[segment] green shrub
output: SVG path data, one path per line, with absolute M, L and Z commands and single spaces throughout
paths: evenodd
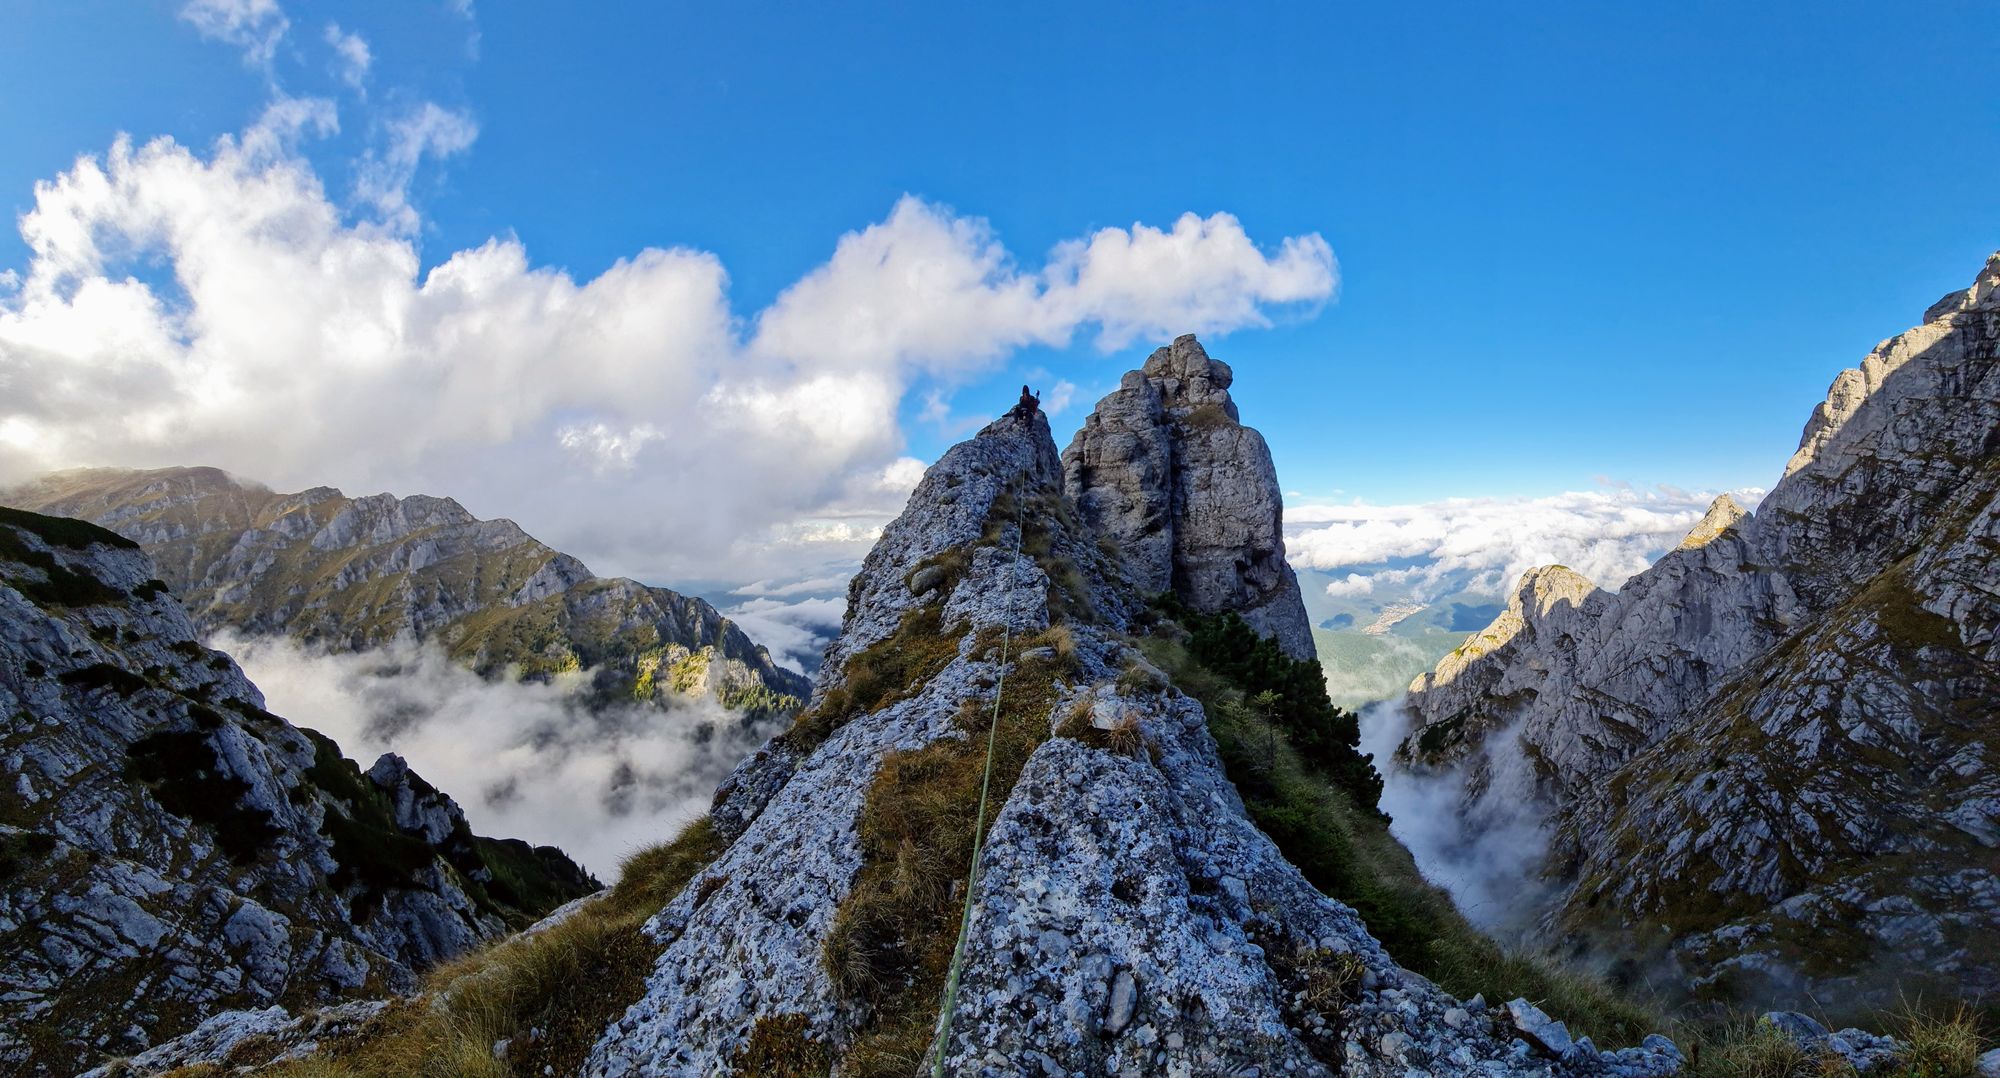
M 20 875 L 55 849 L 57 841 L 53 835 L 37 831 L 12 831 L 0 836 L 0 883 L 5 883 Z
M 35 535 L 47 545 L 79 550 L 84 550 L 93 545 L 104 545 L 119 549 L 139 550 L 139 544 L 121 535 L 86 521 L 72 518 L 49 516 L 0 505 L 0 526 L 12 526 Z
M 1371 932 L 1400 965 L 1426 976 L 1462 999 L 1479 992 L 1494 1001 L 1526 996 L 1603 1045 L 1630 1044 L 1667 1024 L 1652 1009 L 1624 998 L 1603 983 L 1527 956 L 1508 953 L 1471 926 L 1443 892 L 1423 878 L 1407 851 L 1390 835 L 1372 796 L 1380 781 L 1360 784 L 1365 801 L 1355 795 L 1352 769 L 1325 768 L 1326 739 L 1317 757 L 1300 751 L 1293 742 L 1302 721 L 1326 721 L 1312 694 L 1300 693 L 1311 705 L 1301 710 L 1284 692 L 1290 673 L 1282 654 L 1247 645 L 1235 626 L 1224 625 L 1180 641 L 1169 632 L 1139 640 L 1140 649 L 1177 687 L 1202 703 L 1224 767 L 1253 821 L 1317 889 L 1357 910 Z M 1232 669 L 1231 674 L 1213 669 L 1196 658 L 1197 645 Z
M 129 697 L 149 687 L 149 682 L 139 675 L 113 664 L 100 662 L 65 672 L 57 676 L 60 683 L 87 691 L 98 689 L 108 689 L 123 697 Z
M 1166 612 L 1188 629 L 1187 647 L 1192 659 L 1226 680 L 1246 697 L 1257 701 L 1306 765 L 1348 794 L 1362 811 L 1376 812 L 1383 782 L 1369 755 L 1359 752 L 1360 734 L 1357 716 L 1333 705 L 1326 691 L 1324 670 L 1315 662 L 1290 658 L 1272 639 L 1258 634 L 1236 612 L 1216 615 L 1198 614 L 1168 596 L 1160 601 Z
M 133 590 L 131 594 L 136 598 L 142 601 L 148 601 L 169 593 L 169 587 L 165 582 L 155 578 L 146 581 Z

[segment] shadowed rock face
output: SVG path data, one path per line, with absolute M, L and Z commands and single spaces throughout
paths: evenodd
M 597 669 L 611 681 L 606 694 L 629 696 L 636 683 L 682 686 L 686 694 L 713 696 L 725 704 L 782 710 L 806 694 L 806 679 L 773 663 L 770 656 L 704 600 L 620 578 L 597 578 L 578 560 L 541 544 L 509 520 L 480 520 L 449 498 L 376 495 L 352 499 L 326 486 L 288 495 L 243 483 L 214 468 L 86 469 L 56 474 L 0 495 L 0 502 L 40 512 L 84 518 L 139 542 L 203 630 L 284 636 L 341 652 L 382 646 L 402 635 L 439 642 L 464 663 L 488 674 L 513 666 L 529 677 L 580 667 Z
M 1556 828 L 1549 870 L 1566 885 L 1548 923 L 1556 933 L 1647 932 L 1665 940 L 1699 991 L 1827 1005 L 1894 1003 L 1894 982 L 1969 992 L 2000 991 L 2000 590 L 2000 254 L 1969 287 L 1933 305 L 1922 325 L 1880 344 L 1857 369 L 1842 372 L 1812 416 L 1782 478 L 1751 517 L 1720 500 L 1684 543 L 1612 594 L 1555 569 L 1531 572 L 1506 614 L 1411 687 L 1410 705 L 1421 723 L 1399 758 L 1465 766 L 1470 789 L 1490 770 L 1485 734 L 1518 724 Z
M 1234 377 L 1228 365 L 1210 358 L 1192 334 L 1154 352 L 1139 371 L 1126 373 L 1118 390 L 1101 400 L 1063 455 L 1065 490 L 1094 529 L 1117 542 L 1138 586 L 1150 593 L 1170 592 L 1203 614 L 1235 611 L 1294 658 L 1314 659 L 1312 636 L 1294 572 L 1285 561 L 1281 497 L 1268 447 L 1258 432 L 1242 425 L 1228 389 Z
M 85 1064 L 185 1032 L 215 1010 L 323 1000 L 409 988 L 417 971 L 518 926 L 597 885 L 556 850 L 474 837 L 457 805 L 390 756 L 365 774 L 330 741 L 263 711 L 263 698 L 225 654 L 201 647 L 187 615 L 131 542 L 83 522 L 0 510 L 0 988 L 9 1016 L 0 1023 L 0 1071 L 72 1075 Z

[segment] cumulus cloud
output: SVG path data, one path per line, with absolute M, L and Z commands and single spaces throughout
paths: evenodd
M 1339 573 L 1324 589 L 1335 598 L 1391 594 L 1428 602 L 1462 590 L 1504 597 L 1527 569 L 1545 564 L 1565 564 L 1606 588 L 1614 589 L 1677 544 L 1699 520 L 1715 495 L 1663 488 L 1650 491 L 1612 486 L 1598 491 L 1564 493 L 1542 498 L 1453 499 L 1415 505 L 1309 504 L 1286 507 L 1287 551 L 1293 566 Z M 1748 489 L 1730 492 L 1745 507 L 1754 506 L 1764 492 Z
M 1130 230 L 1111 228 L 1057 245 L 1041 274 L 1022 273 L 987 223 L 906 195 L 892 210 L 887 220 L 841 237 L 830 260 L 801 279 L 759 316 L 753 349 L 773 356 L 810 359 L 820 365 L 872 368 L 888 361 L 935 373 L 952 372 L 1027 344 L 1066 346 L 1081 328 L 1096 326 L 1096 346 L 1108 352 L 1144 336 L 1222 332 L 1267 324 L 1266 306 L 1323 302 L 1335 289 L 1336 271 L 1331 249 L 1318 235 L 1285 239 L 1275 253 L 1260 251 L 1231 214 L 1183 215 L 1169 233 L 1137 223 Z
M 1048 295 L 1068 320 L 1101 325 L 1096 344 L 1105 351 L 1120 348 L 1142 339 L 1268 325 L 1265 305 L 1320 303 L 1333 295 L 1338 273 L 1330 246 L 1317 234 L 1284 239 L 1274 256 L 1257 249 L 1234 216 L 1221 212 L 1205 218 L 1186 212 L 1166 231 L 1136 223 L 1130 230 L 1105 228 L 1086 239 L 1059 244 L 1045 273 Z
M 270 71 L 279 45 L 291 25 L 275 0 L 190 0 L 180 10 L 180 18 L 193 26 L 204 37 L 231 45 L 241 50 L 247 65 Z
M 212 643 L 234 656 L 277 714 L 330 736 L 365 769 L 383 752 L 400 753 L 421 776 L 459 801 L 476 833 L 556 845 L 606 882 L 615 879 L 620 860 L 638 848 L 664 841 L 709 805 L 715 785 L 771 731 L 746 729 L 717 705 L 691 705 L 669 711 L 639 705 L 593 711 L 582 706 L 580 677 L 548 684 L 485 680 L 455 664 L 436 645 L 399 644 L 382 650 L 350 654 L 319 654 L 282 639 L 223 635 Z
M 334 53 L 334 74 L 350 87 L 358 91 L 363 89 L 372 61 L 372 53 L 366 40 L 358 33 L 343 31 L 337 23 L 329 22 L 324 29 L 324 40 Z
M 1294 237 L 1262 250 L 1228 214 L 1183 218 L 1170 229 L 1110 229 L 1058 246 L 1041 270 L 1021 268 L 985 222 L 906 196 L 880 222 L 839 238 L 829 259 L 748 317 L 733 309 L 721 260 L 704 250 L 645 248 L 587 280 L 535 263 L 519 240 L 502 236 L 438 259 L 420 258 L 411 183 L 421 164 L 465 151 L 478 132 L 470 115 L 427 103 L 394 117 L 357 170 L 357 200 L 342 208 L 302 153 L 301 141 L 338 125 L 331 102 L 281 97 L 254 127 L 202 151 L 163 137 L 139 145 L 125 138 L 38 187 L 19 227 L 31 255 L 11 294 L 0 294 L 0 483 L 74 465 L 212 464 L 284 489 L 313 485 L 450 494 L 484 515 L 505 515 L 606 572 L 741 580 L 857 556 L 904 500 L 921 467 L 903 456 L 896 408 L 919 378 L 970 378 L 1026 343 L 1061 343 L 1082 332 L 1109 348 L 1144 333 L 1217 332 L 1265 324 L 1276 310 L 1325 301 L 1336 286 L 1332 255 L 1319 236 Z M 219 34 L 270 25 L 275 7 L 203 4 Z

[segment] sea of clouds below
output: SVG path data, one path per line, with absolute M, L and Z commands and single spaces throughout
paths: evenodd
M 664 841 L 708 807 L 716 784 L 773 730 L 751 729 L 713 702 L 699 701 L 666 711 L 638 704 L 607 709 L 583 707 L 578 676 L 546 683 L 485 679 L 454 662 L 435 644 L 400 643 L 353 655 L 313 651 L 286 639 L 222 634 L 210 643 L 230 653 L 264 694 L 270 711 L 331 737 L 365 769 L 382 753 L 400 753 L 419 775 L 459 801 L 475 833 L 557 846 L 605 882 L 615 880 L 620 862 L 635 850 Z

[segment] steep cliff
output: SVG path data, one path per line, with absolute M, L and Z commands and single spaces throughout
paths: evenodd
M 2000 645 L 2000 507 L 2000 254 L 1975 279 L 1928 310 L 1923 325 L 1882 343 L 1855 369 L 1842 372 L 1812 416 L 1785 474 L 1752 516 L 1723 499 L 1684 543 L 1612 594 L 1558 567 L 1529 573 L 1505 614 L 1410 690 L 1418 725 L 1399 756 L 1426 766 L 1463 766 L 1472 790 L 1492 767 L 1486 734 L 1511 728 L 1540 778 L 1555 836 L 1548 870 L 1563 886 L 1547 923 L 1558 934 L 1657 938 L 1701 993 L 1860 1006 L 1892 1000 L 1898 984 L 1979 995 L 2000 989 Z
M 1119 545 L 1135 584 L 1146 594 L 1172 592 L 1199 613 L 1235 612 L 1297 659 L 1312 659 L 1315 649 L 1295 574 L 1286 561 L 1282 533 L 1282 502 L 1269 450 L 1258 431 L 1242 425 L 1228 390 L 1234 375 L 1227 365 L 1210 358 L 1191 334 L 1153 352 L 1140 370 L 1126 374 L 1117 390 L 1100 401 L 1063 454 L 1064 488 L 1090 526 Z
M 582 667 L 597 670 L 597 690 L 607 696 L 657 698 L 714 696 L 727 706 L 779 711 L 793 709 L 808 689 L 804 678 L 783 668 L 707 602 L 623 578 L 596 578 L 579 561 L 539 543 L 508 520 L 479 520 L 449 498 L 373 496 L 352 499 L 329 487 L 281 495 L 207 467 L 146 470 L 89 469 L 60 473 L 0 495 L 0 502 L 40 512 L 84 518 L 139 542 L 203 629 L 275 635 L 342 651 L 377 647 L 401 635 L 441 642 L 453 656 L 487 674 L 511 667 L 529 677 Z
M 84 522 L 0 509 L 0 999 L 0 1069 L 27 1074 L 70 1074 L 88 1062 L 182 1033 L 213 1011 L 408 989 L 416 971 L 512 929 L 597 885 L 556 850 L 474 837 L 456 805 L 389 756 L 365 774 L 330 741 L 264 711 L 262 698 L 226 655 L 200 646 L 191 621 L 132 541 Z

